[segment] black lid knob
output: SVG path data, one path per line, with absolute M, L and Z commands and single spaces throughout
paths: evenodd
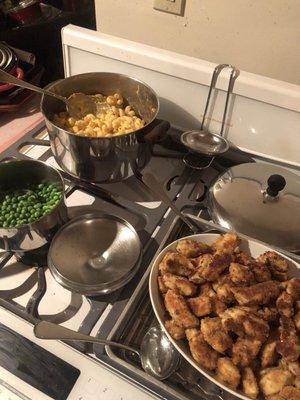
M 267 183 L 268 183 L 268 187 L 266 190 L 267 194 L 271 196 L 275 197 L 278 195 L 279 191 L 283 190 L 286 184 L 286 180 L 285 179 L 282 175 L 276 174 L 269 176 Z

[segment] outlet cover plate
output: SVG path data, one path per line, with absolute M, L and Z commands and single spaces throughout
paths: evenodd
M 185 0 L 154 0 L 153 8 L 156 10 L 163 11 L 167 13 L 169 13 L 182 16 L 184 15 L 184 12 Z

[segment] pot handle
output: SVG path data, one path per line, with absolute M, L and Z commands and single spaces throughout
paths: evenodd
M 144 134 L 143 137 L 144 141 L 152 145 L 157 143 L 161 141 L 165 136 L 167 132 L 170 128 L 170 124 L 169 122 L 164 120 L 157 119 L 156 118 L 151 125 L 151 127 L 150 131 Z

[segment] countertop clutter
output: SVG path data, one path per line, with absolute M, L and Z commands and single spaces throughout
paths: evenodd
M 299 400 L 299 244 L 300 229 L 295 220 L 300 211 L 300 179 L 295 151 L 286 146 L 281 154 L 277 140 L 264 134 L 275 130 L 277 112 L 297 127 L 297 111 L 282 106 L 289 88 L 248 75 L 227 64 L 217 66 L 194 59 L 75 27 L 67 27 L 62 36 L 66 78 L 50 86 L 58 95 L 67 98 L 75 91 L 88 95 L 103 94 L 116 109 L 109 119 L 90 114 L 77 123 L 78 132 L 67 130 L 74 122 L 65 112 L 65 102 L 49 96 L 41 100 L 36 96 L 11 114 L 13 123 L 3 114 L 3 137 L 0 158 L 0 334 L 0 393 L 8 399 L 107 400 L 145 399 L 192 400 L 246 400 L 273 395 L 285 398 L 288 394 Z M 247 357 L 239 351 L 242 344 L 246 348 L 255 337 L 256 348 Z M 258 354 L 271 344 L 272 354 L 267 363 Z M 207 147 L 214 148 L 222 141 L 226 144 L 222 151 L 204 152 Z M 280 370 L 280 379 L 269 384 L 268 377 Z M 144 119 L 143 125 L 132 124 L 133 117 Z M 208 89 L 214 101 L 205 107 Z M 205 113 L 199 134 L 199 110 Z M 262 136 L 270 138 L 268 148 L 260 140 Z M 192 129 L 188 147 L 183 138 Z M 175 206 L 185 214 L 176 218 Z M 54 113 L 68 122 L 54 120 Z M 39 330 L 47 322 L 47 333 Z M 164 348 L 172 349 L 165 358 Z

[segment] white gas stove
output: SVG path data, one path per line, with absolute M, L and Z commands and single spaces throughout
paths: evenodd
M 139 346 L 142 335 L 154 321 L 147 290 L 147 272 L 151 261 L 160 243 L 166 242 L 176 235 L 183 235 L 181 225 L 167 208 L 150 195 L 134 178 L 129 181 L 110 185 L 100 185 L 98 193 L 93 193 L 83 184 L 80 188 L 67 179 L 67 202 L 70 217 L 92 210 L 99 210 L 115 214 L 127 220 L 137 229 L 144 247 L 144 259 L 139 273 L 125 288 L 111 295 L 88 298 L 69 292 L 56 283 L 48 269 L 45 270 L 47 290 L 38 307 L 38 315 L 29 315 L 26 309 L 29 300 L 39 288 L 37 274 L 30 261 L 3 254 L 0 261 L 0 333 L 13 339 L 7 342 L 7 353 L 0 364 L 0 399 L 47 399 L 76 400 L 101 399 L 105 400 L 163 398 L 178 400 L 206 398 L 205 391 L 209 393 L 212 400 L 219 398 L 220 393 L 203 382 L 204 392 L 197 391 L 193 384 L 168 380 L 162 383 L 146 375 L 134 357 L 105 349 L 101 346 L 89 346 L 39 340 L 34 337 L 32 327 L 37 318 L 45 319 L 81 332 Z M 168 120 L 174 128 L 168 133 L 170 137 L 180 135 L 179 129 L 189 129 L 198 127 L 214 65 L 210 63 L 68 25 L 62 35 L 66 76 L 98 70 L 124 73 L 142 79 L 157 91 L 161 101 L 160 118 Z M 282 164 L 289 168 L 300 169 L 299 147 L 300 143 L 300 91 L 297 86 L 242 72 L 237 82 L 227 122 L 227 138 L 239 149 L 257 158 Z M 170 196 L 179 207 L 192 214 L 199 215 L 205 187 L 226 167 L 221 164 L 201 172 L 189 173 L 182 162 L 182 155 L 178 151 L 160 145 L 155 147 L 153 157 L 148 168 L 159 176 Z M 40 124 L 22 140 L 5 152 L 1 159 L 13 156 L 40 159 L 58 168 L 52 156 L 44 126 Z M 214 113 L 210 118 L 210 129 L 217 132 L 220 128 L 226 80 L 224 76 L 216 99 Z M 52 379 L 47 379 L 46 370 L 55 366 L 59 374 L 68 376 L 64 389 L 55 388 L 55 372 Z M 19 355 L 26 352 L 32 366 L 23 374 L 24 361 L 16 356 L 16 347 Z M 38 367 L 43 359 L 48 360 L 42 368 Z M 8 346 L 11 342 L 18 343 L 20 347 Z M 35 347 L 34 342 L 49 354 Z M 224 400 L 230 398 L 223 395 Z

